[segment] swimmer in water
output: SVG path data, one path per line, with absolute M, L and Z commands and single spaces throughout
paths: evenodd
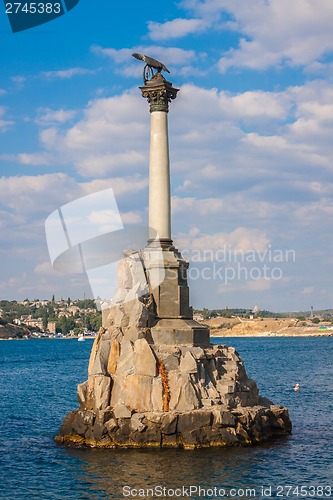
M 298 392 L 300 388 L 300 384 L 298 383 L 296 383 L 294 389 L 293 387 L 294 392 Z

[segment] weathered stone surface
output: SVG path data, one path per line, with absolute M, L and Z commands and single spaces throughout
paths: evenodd
M 239 423 L 238 422 L 236 429 L 236 434 L 241 443 L 250 444 L 251 444 L 251 439 L 248 433 L 244 427 Z
M 154 412 L 155 411 L 163 411 L 163 389 L 161 377 L 158 377 L 153 379 L 152 388 L 152 392 L 151 399 Z
M 208 346 L 210 341 L 209 334 L 209 330 L 203 327 L 191 319 L 161 319 L 151 329 L 153 341 L 157 345 L 186 345 L 191 346 L 195 345 L 204 346 Z
M 118 419 L 118 429 L 112 434 L 112 438 L 117 445 L 121 446 L 125 445 L 129 443 L 129 437 L 131 433 L 130 422 L 130 418 L 125 418 L 127 419 Z
M 139 411 L 149 411 L 153 410 L 152 401 L 151 402 L 152 384 L 153 378 L 149 376 L 137 375 L 130 375 L 126 377 L 124 384 L 124 396 L 123 396 L 125 405 L 134 410 Z
M 73 425 L 76 415 L 77 412 L 73 411 L 67 414 L 60 428 L 59 433 L 60 436 L 66 436 L 71 434 L 72 432 Z
M 178 419 L 178 415 L 170 413 L 167 413 L 162 417 L 162 421 L 161 430 L 163 434 L 169 434 L 171 435 L 176 433 Z
M 227 445 L 230 445 L 235 444 L 239 442 L 236 432 L 237 431 L 233 428 L 222 428 L 220 431 L 221 441 Z
M 120 354 L 120 343 L 116 340 L 111 341 L 111 345 L 109 357 L 107 367 L 107 372 L 110 374 L 114 374 L 116 371 Z
M 145 418 L 148 419 L 146 420 L 155 424 L 161 424 L 164 413 L 158 412 L 147 412 L 149 413 L 145 413 Z
M 94 341 L 91 352 L 88 367 L 88 375 L 89 377 L 92 373 L 93 368 L 95 364 L 96 359 L 99 348 L 100 343 L 102 334 L 106 331 L 105 330 L 102 326 L 99 331 L 97 336 Z
M 129 322 L 129 318 L 126 314 L 122 306 L 120 305 L 118 306 L 117 306 L 115 315 L 114 324 L 120 328 L 122 328 L 128 326 Z
M 94 421 L 95 415 L 92 411 L 85 411 L 79 410 L 76 414 L 72 427 L 74 432 L 78 434 L 80 436 L 84 436 L 89 426 L 92 426 Z
M 101 335 L 101 339 L 99 345 L 97 355 L 96 353 L 95 361 L 91 370 L 91 371 L 90 375 L 105 374 L 107 373 L 107 368 L 110 351 L 110 340 L 108 339 L 103 339 L 103 335 Z
M 130 426 L 131 424 L 131 429 L 134 431 L 142 432 L 148 427 L 143 422 L 145 415 L 143 414 L 136 413 L 132 415 Z
M 151 412 L 133 413 L 123 408 L 115 415 L 108 418 L 113 413 L 109 410 L 101 412 L 84 411 L 80 410 L 67 415 L 60 434 L 55 440 L 60 443 L 75 444 L 97 447 L 148 447 L 152 446 L 193 448 L 211 446 L 253 445 L 267 440 L 275 436 L 288 434 L 291 430 L 291 426 L 287 411 L 284 407 L 267 408 L 258 406 L 235 410 L 231 413 L 226 410 L 220 410 L 219 421 L 216 426 L 216 419 L 217 409 L 207 410 L 203 409 L 180 413 L 176 412 Z
M 236 421 L 235 416 L 229 411 L 221 409 L 214 409 L 213 411 L 213 415 L 214 419 L 213 424 L 214 427 L 235 427 Z
M 145 429 L 140 431 L 133 431 L 129 437 L 130 441 L 138 444 L 141 446 L 147 447 L 156 446 L 161 447 L 161 440 L 162 436 L 160 426 L 147 420 L 147 424 Z
M 180 369 L 182 373 L 186 374 L 193 373 L 197 373 L 198 369 L 197 368 L 197 363 L 192 354 L 188 351 L 182 358 L 180 364 Z
M 113 412 L 111 409 L 111 407 L 106 408 L 108 409 L 98 411 L 96 416 L 96 420 L 104 424 L 113 417 Z
M 111 381 L 109 377 L 101 375 L 93 376 L 93 383 L 94 405 L 95 410 L 104 410 L 109 406 L 110 402 L 110 397 Z
M 113 408 L 119 404 L 124 402 L 123 399 L 123 394 L 124 377 L 122 376 L 114 375 L 112 378 L 112 389 L 111 393 L 110 406 Z
M 111 315 L 110 314 L 111 310 L 109 307 L 106 307 L 102 308 L 102 323 L 104 327 L 105 328 L 109 328 L 113 323 L 113 319 Z
M 258 399 L 258 404 L 261 406 L 267 407 L 268 408 L 273 405 L 273 402 L 267 398 L 259 396 Z
M 124 339 L 121 343 L 120 348 L 120 356 L 118 362 L 117 368 L 115 373 L 118 375 L 128 375 L 134 373 L 134 356 L 133 343 L 128 340 Z
M 139 328 L 143 327 L 143 328 L 148 326 L 148 321 L 149 311 L 147 307 L 140 301 L 139 300 L 135 300 L 130 303 L 132 305 L 129 316 L 129 325 L 138 327 Z
M 115 316 L 119 305 L 124 303 L 125 300 L 128 293 L 128 289 L 124 288 L 118 287 L 112 299 L 114 304 L 115 304 L 114 309 L 114 322 L 116 325 Z M 118 323 L 117 326 L 119 326 Z
M 201 360 L 205 358 L 205 352 L 203 348 L 197 346 L 193 346 L 192 348 L 191 346 L 191 351 L 190 351 L 195 358 L 199 360 Z
M 177 406 L 179 402 L 182 386 L 182 381 L 181 376 L 178 370 L 173 370 L 168 373 L 168 375 L 169 387 L 171 396 L 169 405 L 170 409 L 170 410 L 174 410 Z
M 119 427 L 116 419 L 114 418 L 110 418 L 105 424 L 105 428 L 107 429 L 108 433 L 112 435 L 113 431 L 114 433 L 118 428 Z
M 177 448 L 181 447 L 181 445 L 177 436 L 177 434 L 172 434 L 170 435 L 166 434 L 162 434 L 162 441 L 161 446 L 164 448 Z
M 210 426 L 212 419 L 212 411 L 207 411 L 198 410 L 189 412 L 179 415 L 178 420 L 178 432 L 183 434 L 191 431 L 195 429 L 199 429 L 203 427 Z
M 84 406 L 87 402 L 87 401 L 88 381 L 86 381 L 77 385 L 77 396 L 80 406 Z
M 96 418 L 95 422 L 92 429 L 92 437 L 97 441 L 102 439 L 103 435 L 107 434 L 107 430 L 103 422 L 102 422 Z
M 136 374 L 141 375 L 145 375 L 153 377 L 157 376 L 157 361 L 153 352 L 147 341 L 144 339 L 137 339 L 134 345 L 135 354 L 134 359 L 134 370 Z
M 181 388 L 179 400 L 175 407 L 176 410 L 183 412 L 199 408 L 201 407 L 201 403 L 196 392 L 193 384 L 190 379 L 182 379 L 181 384 Z
M 111 340 L 116 340 L 119 342 L 121 342 L 123 338 L 123 331 L 122 329 L 114 325 L 107 330 L 109 331 Z
M 164 364 L 166 370 L 169 371 L 173 370 L 177 370 L 179 366 L 179 358 L 176 356 L 172 354 L 170 354 L 159 358 Z
M 120 403 L 114 407 L 113 412 L 116 419 L 131 418 L 132 412 L 132 411 L 129 407 L 124 404 Z
M 146 337 L 145 332 L 145 330 L 137 327 L 138 326 L 133 326 L 129 325 L 128 327 L 124 328 L 123 327 L 123 331 L 124 339 L 131 341 L 134 344 L 137 339 L 145 338 Z
M 117 270 L 117 277 L 118 287 L 121 288 L 125 289 L 129 289 L 132 287 L 133 283 L 132 275 L 129 264 L 128 259 L 123 259 L 118 263 Z

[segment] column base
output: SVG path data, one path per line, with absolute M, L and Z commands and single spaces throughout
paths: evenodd
M 174 250 L 175 248 L 171 239 L 162 238 L 160 239 L 152 239 L 152 238 L 147 241 L 147 245 L 146 248 L 152 249 L 156 248 L 157 249 L 161 249 L 159 248 L 170 250 Z
M 151 328 L 151 335 L 155 345 L 185 345 L 207 347 L 210 345 L 210 337 L 209 330 L 192 319 L 164 319 L 159 319 L 155 326 Z

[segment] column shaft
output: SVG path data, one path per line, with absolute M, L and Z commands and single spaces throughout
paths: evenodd
M 170 192 L 170 170 L 169 155 L 168 132 L 168 114 L 164 111 L 152 111 L 151 116 L 150 151 L 149 176 L 149 227 L 151 231 L 149 237 L 155 239 L 155 231 L 160 240 L 171 240 L 171 215 Z

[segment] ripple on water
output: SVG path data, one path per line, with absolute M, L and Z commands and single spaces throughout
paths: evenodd
M 76 384 L 85 380 L 91 344 L 74 341 L 52 341 L 0 342 L 0 412 L 2 419 L 0 446 L 0 500 L 41 498 L 54 499 L 81 499 L 122 498 L 122 487 L 126 484 L 136 488 L 160 485 L 172 488 L 193 484 L 208 487 L 255 487 L 273 484 L 327 484 L 333 476 L 332 463 L 332 388 L 333 370 L 332 363 L 333 345 L 332 338 L 259 338 L 229 338 L 215 341 L 235 346 L 245 361 L 248 375 L 256 380 L 262 394 L 276 402 L 289 407 L 293 425 L 293 435 L 257 448 L 213 449 L 191 451 L 173 450 L 85 450 L 64 448 L 54 444 L 53 439 L 66 413 L 77 406 Z M 294 393 L 291 389 L 297 381 L 301 384 L 300 393 Z

